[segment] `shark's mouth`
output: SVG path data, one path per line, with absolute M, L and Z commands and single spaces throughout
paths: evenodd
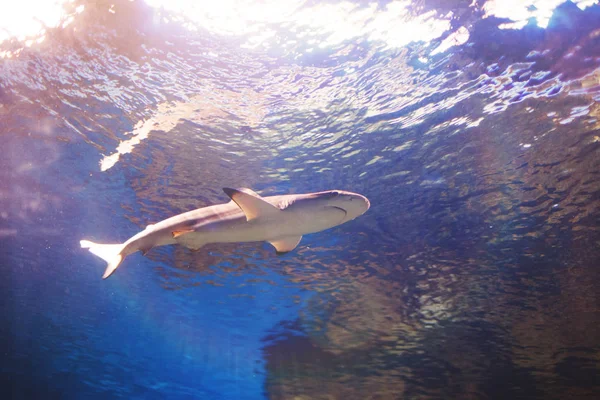
M 344 217 L 341 219 L 343 220 L 345 219 L 347 215 L 347 211 L 344 209 L 340 207 L 334 206 L 330 206 L 333 208 L 340 210 L 344 212 Z
M 342 211 L 346 214 L 347 214 L 347 211 L 344 209 L 340 207 L 336 206 L 331 206 L 334 208 L 338 209 Z

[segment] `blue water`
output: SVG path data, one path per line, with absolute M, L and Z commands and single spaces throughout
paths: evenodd
M 47 30 L 45 39 L 27 46 L 21 37 L 3 41 L 0 69 L 0 267 L 0 393 L 2 398 L 111 399 L 511 399 L 600 399 L 600 121 L 600 5 L 559 4 L 548 21 L 524 20 L 522 27 L 498 28 L 515 20 L 486 14 L 484 4 L 413 2 L 402 19 L 412 31 L 380 29 L 385 21 L 359 22 L 369 6 L 359 3 L 342 18 L 356 29 L 330 27 L 340 38 L 300 20 L 320 3 L 300 2 L 292 22 L 271 22 L 250 33 L 226 19 L 212 23 L 140 2 L 77 2 L 66 7 L 72 23 Z M 209 245 L 194 253 L 175 245 L 128 257 L 110 279 L 101 280 L 105 263 L 79 247 L 79 239 L 121 243 L 150 224 L 185 211 L 228 201 L 221 187 L 249 187 L 265 196 L 339 189 L 365 194 L 372 209 L 352 222 L 305 237 L 295 251 L 279 257 L 268 243 Z M 447 23 L 438 34 L 416 31 L 425 15 Z M 379 2 L 373 15 L 393 15 L 393 2 Z M 444 50 L 438 46 L 463 26 L 465 33 Z M 270 30 L 276 33 L 254 47 L 254 36 Z

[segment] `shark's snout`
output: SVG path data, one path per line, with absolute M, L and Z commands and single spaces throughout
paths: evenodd
M 364 209 L 363 213 L 367 211 L 370 207 L 370 201 L 365 196 L 358 194 L 356 195 L 359 197 L 360 201 L 362 201 L 364 205 Z
M 330 202 L 337 207 L 345 211 L 346 215 L 342 223 L 352 220 L 366 212 L 370 207 L 370 201 L 364 196 L 356 193 L 340 191 L 334 191 L 337 195 L 331 197 Z

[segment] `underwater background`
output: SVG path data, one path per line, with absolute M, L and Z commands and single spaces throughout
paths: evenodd
M 416 0 L 412 1 L 186 1 L 73 0 L 5 4 L 0 23 L 0 398 L 24 399 L 599 399 L 600 393 L 600 8 L 597 1 Z M 339 189 L 367 195 L 372 207 L 364 216 L 330 230 L 305 236 L 295 251 L 279 257 L 268 243 L 209 245 L 194 253 L 180 246 L 166 246 L 128 257 L 110 279 L 101 280 L 105 264 L 78 245 L 82 238 L 109 243 L 123 242 L 148 225 L 185 211 L 229 201 L 221 187 L 249 187 L 265 196 Z

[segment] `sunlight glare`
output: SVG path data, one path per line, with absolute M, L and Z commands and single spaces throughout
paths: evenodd
M 46 37 L 46 30 L 59 27 L 64 28 L 74 21 L 74 15 L 67 15 L 66 9 L 66 5 L 73 2 L 73 0 L 21 0 L 23 1 L 13 2 L 3 6 L 2 14 L 0 12 L 0 44 L 11 39 L 15 39 L 22 43 L 22 46 L 29 47 L 35 43 L 42 43 Z M 23 48 L 8 50 L 0 50 L 0 58 L 10 58 L 19 54 Z M 83 12 L 85 6 L 81 5 L 75 8 L 75 15 Z
M 21 40 L 25 40 L 37 35 L 42 35 L 46 29 L 60 26 L 65 17 L 65 4 L 72 2 L 72 0 L 21 0 L 21 1 L 6 3 L 3 7 L 2 13 L 0 13 L 0 43 L 12 37 Z
M 396 0 L 389 3 L 384 7 L 379 7 L 375 1 L 367 5 L 347 1 L 310 4 L 302 0 L 264 0 L 260 1 L 230 0 L 200 2 L 193 0 L 145 0 L 150 5 L 158 9 L 162 9 L 186 16 L 196 24 L 214 33 L 225 35 L 243 36 L 247 38 L 244 47 L 268 46 L 268 41 L 277 39 L 277 32 L 287 32 L 294 35 L 294 39 L 283 42 L 289 44 L 302 42 L 313 45 L 307 51 L 336 45 L 348 40 L 364 37 L 374 41 L 381 41 L 389 47 L 400 47 L 415 41 L 430 41 L 442 35 L 450 27 L 451 13 L 441 19 L 432 12 L 417 16 L 412 15 L 409 9 L 411 2 L 407 0 Z

